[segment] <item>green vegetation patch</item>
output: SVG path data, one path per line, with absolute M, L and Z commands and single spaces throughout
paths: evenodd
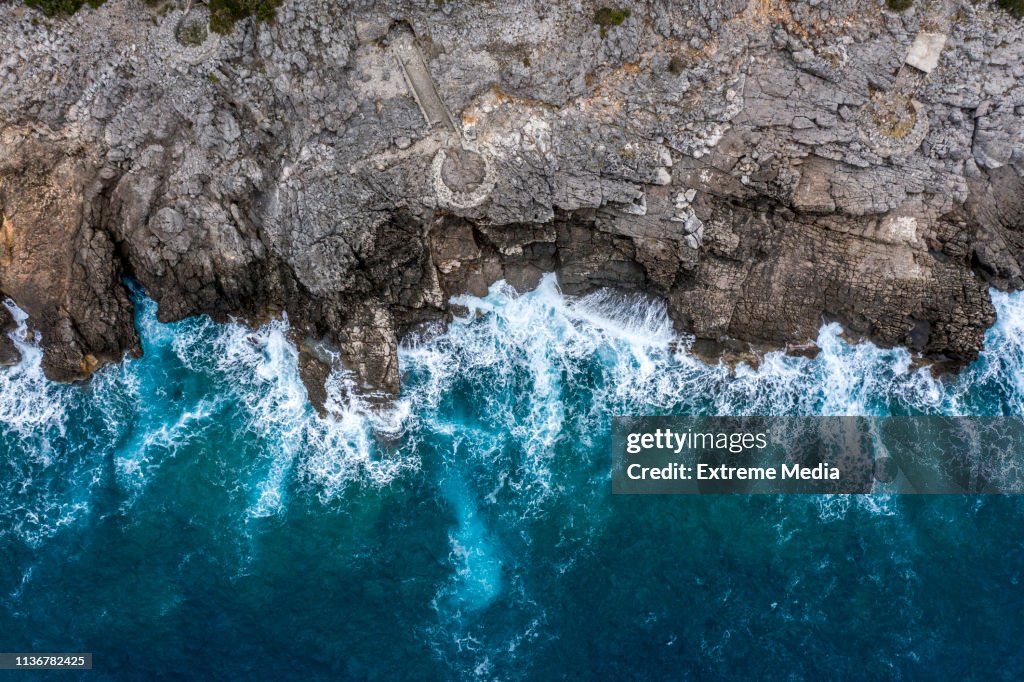
M 208 8 L 210 13 L 209 29 L 220 34 L 230 33 L 236 22 L 251 16 L 258 21 L 271 21 L 281 0 L 210 0 Z M 106 0 L 24 0 L 27 6 L 38 10 L 50 17 L 63 16 L 70 16 L 86 5 L 95 8 L 103 4 Z M 201 42 L 199 32 L 182 36 L 186 45 Z M 157 6 L 161 0 L 144 0 L 148 6 Z
M 891 11 L 901 12 L 905 11 L 911 7 L 913 3 L 913 0 L 886 0 L 886 5 Z
M 84 5 L 87 4 L 93 8 L 98 7 L 103 4 L 104 0 L 26 0 L 25 4 L 29 7 L 40 10 L 47 16 L 69 16 L 73 14 Z
M 600 26 L 601 37 L 605 37 L 608 27 L 620 26 L 631 14 L 629 9 L 624 9 L 608 7 L 602 7 L 595 12 L 594 19 L 594 23 Z
M 997 5 L 1001 8 L 1007 11 L 1014 16 L 1019 18 L 1024 17 L 1024 0 L 997 0 Z
M 281 0 L 210 0 L 208 7 L 210 14 L 209 29 L 220 34 L 227 34 L 231 32 L 236 22 L 251 16 L 258 21 L 272 21 Z

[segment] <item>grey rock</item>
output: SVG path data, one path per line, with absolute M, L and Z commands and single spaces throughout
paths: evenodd
M 979 166 L 991 170 L 1000 168 L 1008 164 L 1015 150 L 1020 150 L 1024 145 L 1024 120 L 1013 111 L 1003 111 L 976 117 L 972 149 L 974 157 Z
M 0 304 L 0 366 L 10 365 L 16 363 L 20 357 L 16 347 L 10 337 L 10 335 L 16 328 L 16 323 L 6 306 Z
M 695 214 L 690 213 L 685 222 L 683 229 L 684 233 L 688 235 L 693 234 L 699 230 L 702 230 L 703 226 L 702 222 L 697 218 Z
M 526 289 L 553 270 L 569 294 L 609 286 L 664 296 L 677 326 L 721 347 L 800 347 L 815 336 L 823 318 L 842 320 L 849 333 L 886 345 L 905 345 L 943 366 L 956 367 L 975 358 L 994 315 L 988 288 L 1022 288 L 1024 189 L 1020 107 L 1024 106 L 1024 32 L 1019 21 L 982 5 L 943 2 L 899 17 L 881 9 L 878 0 L 837 0 L 829 3 L 625 2 L 631 16 L 619 26 L 597 27 L 591 5 L 523 0 L 507 3 L 285 1 L 273 23 L 241 22 L 231 35 L 179 41 L 180 11 L 162 14 L 130 0 L 111 0 L 68 21 L 46 20 L 13 3 L 0 3 L 0 40 L 12 47 L 0 59 L 0 292 L 18 302 L 42 336 L 47 374 L 62 381 L 87 377 L 96 367 L 140 350 L 123 278 L 131 274 L 156 301 L 162 321 L 203 313 L 254 323 L 286 312 L 302 352 L 302 373 L 315 403 L 325 400 L 321 383 L 335 360 L 307 350 L 330 347 L 366 392 L 388 397 L 398 390 L 397 342 L 411 329 L 446 318 L 451 295 L 483 292 L 499 278 Z M 903 64 L 923 26 L 947 37 L 917 60 L 931 71 Z

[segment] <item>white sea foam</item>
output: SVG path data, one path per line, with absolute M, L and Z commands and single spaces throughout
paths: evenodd
M 506 437 L 526 457 L 517 470 L 526 475 L 505 483 L 527 487 L 533 500 L 550 493 L 552 459 L 556 448 L 567 436 L 566 418 L 576 406 L 571 403 L 574 391 L 584 388 L 590 374 L 587 365 L 595 360 L 611 363 L 614 380 L 597 390 L 629 395 L 660 379 L 654 376 L 668 354 L 668 345 L 675 337 L 662 302 L 624 298 L 606 291 L 577 299 L 563 296 L 554 277 L 548 274 L 534 291 L 521 295 L 504 283 L 495 284 L 486 298 L 458 297 L 453 301 L 467 308 L 468 315 L 456 319 L 445 333 L 426 342 L 403 345 L 400 351 L 401 365 L 416 377 L 406 393 L 414 415 L 434 412 L 457 383 L 473 376 L 485 384 L 480 392 L 490 431 Z M 486 457 L 509 449 L 470 447 L 463 458 Z M 593 413 L 589 433 L 599 433 L 598 414 Z
M 176 351 L 183 363 L 197 371 L 209 371 L 212 357 L 213 372 L 239 407 L 234 416 L 236 432 L 254 435 L 262 445 L 250 467 L 252 493 L 248 513 L 252 518 L 278 514 L 285 508 L 289 483 L 296 477 L 314 486 L 323 499 L 334 498 L 355 482 L 383 486 L 405 471 L 416 468 L 416 458 L 406 453 L 387 458 L 377 457 L 377 436 L 400 432 L 407 410 L 401 402 L 389 410 L 375 410 L 355 394 L 350 374 L 338 371 L 328 379 L 328 419 L 320 419 L 310 406 L 298 370 L 298 351 L 290 339 L 287 318 L 251 330 L 239 324 L 215 325 L 210 321 L 190 340 L 177 340 Z
M 548 275 L 532 293 L 520 294 L 500 282 L 483 298 L 459 297 L 453 301 L 465 307 L 469 314 L 454 321 L 446 332 L 426 342 L 402 346 L 401 365 L 416 377 L 406 392 L 413 416 L 433 412 L 466 376 L 486 383 L 484 412 L 494 430 L 505 434 L 527 454 L 525 463 L 509 459 L 502 449 L 483 443 L 460 456 L 465 460 L 488 456 L 503 478 L 494 477 L 493 489 L 511 488 L 528 509 L 537 509 L 556 484 L 552 473 L 557 444 L 568 439 L 586 450 L 595 444 L 590 436 L 607 428 L 607 420 L 614 414 L 646 414 L 883 415 L 896 408 L 909 413 L 960 414 L 978 410 L 964 398 L 978 383 L 991 382 L 1012 397 L 1004 412 L 1019 413 L 1024 392 L 1024 314 L 1017 297 L 994 294 L 1000 320 L 990 333 L 983 359 L 959 379 L 936 380 L 927 368 L 913 369 L 911 355 L 904 349 L 882 349 L 870 343 L 850 344 L 838 324 L 824 324 L 816 341 L 821 353 L 813 360 L 777 352 L 764 354 L 756 368 L 743 363 L 732 369 L 721 363 L 708 365 L 688 352 L 688 339 L 675 335 L 663 302 L 602 292 L 576 299 L 562 295 L 553 276 Z M 897 509 L 895 497 L 880 496 L 859 498 L 823 498 L 816 500 L 822 518 L 844 517 L 851 505 L 873 515 L 891 515 Z M 580 402 L 579 395 L 591 391 L 587 404 Z M 512 393 L 526 396 L 527 406 Z
M 11 313 L 18 325 L 9 335 L 20 355 L 20 361 L 13 366 L 0 370 L 0 422 L 8 429 L 26 437 L 37 434 L 41 429 L 53 427 L 61 430 L 65 422 L 66 388 L 50 382 L 45 378 L 41 365 L 42 357 L 38 336 L 30 334 L 27 325 L 27 314 L 8 299 L 2 303 Z
M 990 386 L 993 394 L 1002 396 L 1002 404 L 998 406 L 1003 414 L 1024 415 L 1024 303 L 1024 293 L 1009 294 L 992 290 L 991 295 L 997 314 L 997 322 L 986 335 L 986 347 L 979 362 L 966 371 L 957 388 L 960 394 L 975 386 Z
M 4 303 L 18 325 L 9 335 L 20 355 L 20 360 L 13 366 L 0 369 L 0 449 L 5 451 L 7 461 L 0 463 L 0 536 L 12 534 L 30 546 L 37 546 L 80 518 L 88 511 L 90 490 L 96 479 L 95 468 L 99 465 L 98 458 L 79 452 L 70 457 L 63 451 L 68 415 L 74 389 L 47 381 L 41 367 L 42 355 L 38 336 L 29 333 L 26 314 L 7 299 Z

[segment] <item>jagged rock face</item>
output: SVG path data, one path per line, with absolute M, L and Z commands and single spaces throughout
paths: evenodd
M 70 147 L 43 134 L 9 127 L 0 132 L 3 153 L 0 157 L 0 205 L 3 211 L 3 249 L 0 253 L 0 290 L 30 314 L 33 324 L 43 332 L 45 343 L 44 368 L 51 377 L 65 381 L 89 375 L 103 362 L 120 360 L 126 350 L 135 351 L 138 341 L 131 323 L 131 306 L 120 280 L 120 271 L 110 234 L 99 225 L 96 197 L 100 181 L 89 150 Z
M 0 291 L 24 308 L 43 340 L 48 375 L 73 380 L 139 347 L 123 278 L 132 276 L 157 300 L 163 321 L 201 313 L 253 322 L 286 312 L 304 351 L 303 376 L 321 382 L 335 351 L 367 386 L 390 394 L 398 389 L 397 342 L 420 322 L 442 318 L 454 293 L 481 293 L 498 278 L 529 288 L 548 270 L 572 293 L 608 285 L 664 295 L 679 326 L 714 348 L 806 346 L 824 319 L 838 319 L 854 335 L 909 348 L 954 367 L 975 358 L 994 315 L 987 289 L 1024 287 L 1024 30 L 1020 21 L 969 2 L 918 3 L 906 13 L 890 13 L 879 0 L 797 3 L 780 0 L 617 3 L 619 24 L 598 21 L 602 3 L 519 0 L 510 3 L 286 1 L 272 24 L 241 23 L 230 37 L 181 30 L 181 11 L 155 12 L 130 0 L 115 0 L 65 21 L 49 21 L 20 6 L 0 4 L 0 37 L 9 48 L 0 59 Z
M 12 332 L 16 329 L 15 321 L 6 307 L 0 306 L 0 366 L 10 365 L 14 363 L 20 358 L 16 348 L 9 335 Z

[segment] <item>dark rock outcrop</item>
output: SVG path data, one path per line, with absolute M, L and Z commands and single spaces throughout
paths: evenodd
M 0 304 L 0 366 L 10 365 L 15 363 L 19 360 L 19 355 L 15 346 L 11 340 L 9 334 L 16 329 L 16 324 L 8 309 Z
M 603 5 L 590 3 L 285 2 L 273 24 L 240 23 L 233 34 L 184 45 L 179 39 L 180 10 L 155 12 L 132 0 L 114 0 L 65 22 L 44 20 L 22 7 L 0 4 L 0 37 L 11 47 L 0 60 L 0 208 L 3 214 L 0 290 L 24 308 L 43 339 L 48 375 L 67 381 L 139 349 L 123 278 L 133 276 L 158 303 L 163 321 L 201 313 L 256 322 L 286 311 L 303 350 L 302 375 L 313 386 L 338 356 L 368 387 L 390 395 L 398 389 L 397 342 L 408 329 L 445 316 L 450 295 L 482 292 L 498 278 L 528 288 L 550 270 L 570 293 L 607 285 L 663 295 L 676 322 L 708 348 L 792 347 L 806 353 L 823 319 L 839 319 L 850 333 L 886 345 L 904 345 L 952 369 L 975 358 L 994 315 L 987 289 L 1024 287 L 1024 28 L 1019 20 L 970 2 L 917 3 L 905 13 L 891 13 L 880 0 L 796 3 L 780 0 L 620 3 L 619 24 L 595 21 Z M 189 22 L 206 11 L 195 4 Z

